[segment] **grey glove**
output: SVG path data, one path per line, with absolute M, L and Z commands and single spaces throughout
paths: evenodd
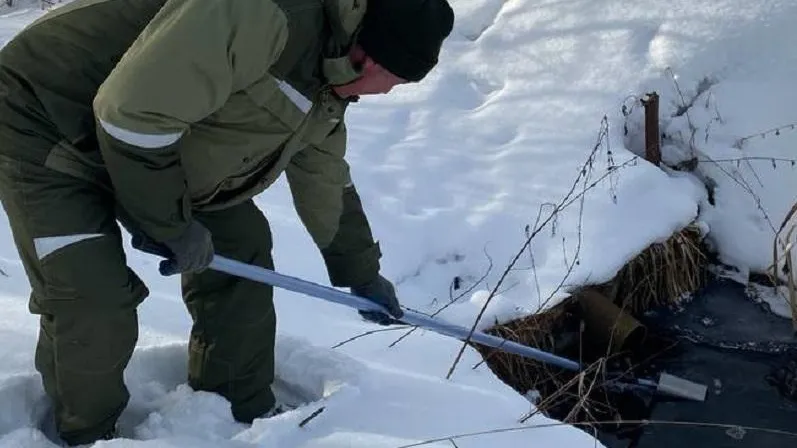
M 351 288 L 352 294 L 362 297 L 385 307 L 390 314 L 390 317 L 384 313 L 373 311 L 359 311 L 360 315 L 367 320 L 373 322 L 383 325 L 388 325 L 393 323 L 394 319 L 400 319 L 404 314 L 395 293 L 395 289 L 392 283 L 380 275 L 375 279 L 369 283 Z
M 214 249 L 210 232 L 200 223 L 194 219 L 179 237 L 168 241 L 164 241 L 163 245 L 167 247 L 171 253 L 170 259 L 161 262 L 160 270 L 163 275 L 170 275 L 181 273 L 200 272 L 208 267 L 214 256 Z

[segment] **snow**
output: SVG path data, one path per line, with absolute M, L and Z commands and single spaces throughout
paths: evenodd
M 751 283 L 748 288 L 747 294 L 758 303 L 764 303 L 768 310 L 774 314 L 788 319 L 792 319 L 792 310 L 789 298 L 789 292 L 788 288 L 784 286 L 774 287 L 769 287 L 759 284 Z
M 400 86 L 386 96 L 364 98 L 349 113 L 349 159 L 357 186 L 383 251 L 383 274 L 395 281 L 403 305 L 440 317 L 469 327 L 483 306 L 489 306 L 478 328 L 553 306 L 573 286 L 604 281 L 644 248 L 698 219 L 723 261 L 744 273 L 765 270 L 770 262 L 774 232 L 794 201 L 797 179 L 788 161 L 773 168 L 767 159 L 713 163 L 709 161 L 753 156 L 789 159 L 797 133 L 786 127 L 778 136 L 740 138 L 797 121 L 793 109 L 796 56 L 783 48 L 796 37 L 797 5 L 787 0 L 690 0 L 618 2 L 607 0 L 452 0 L 458 19 L 436 70 L 420 85 Z M 191 391 L 185 384 L 186 339 L 190 323 L 180 299 L 178 280 L 157 276 L 157 260 L 127 248 L 132 266 L 153 292 L 140 308 L 141 337 L 126 375 L 133 398 L 120 423 L 123 438 L 95 444 L 99 447 L 398 447 L 457 434 L 526 426 L 527 430 L 458 438 L 457 446 L 596 447 L 592 436 L 566 425 L 538 428 L 555 422 L 539 415 L 518 424 L 533 405 L 498 379 L 469 348 L 451 379 L 444 379 L 461 343 L 427 331 L 417 331 L 393 345 L 406 331 L 395 327 L 333 347 L 356 335 L 379 328 L 362 321 L 352 309 L 278 290 L 278 395 L 299 406 L 291 412 L 246 426 L 233 422 L 227 402 L 212 394 Z M 28 286 L 5 221 L 0 236 L 0 447 L 53 447 L 37 426 L 45 410 L 42 389 L 32 363 L 38 323 L 27 311 Z M 273 229 L 278 271 L 327 285 L 323 261 L 295 215 L 284 180 L 257 198 Z M 622 106 L 650 91 L 660 92 L 665 161 L 678 162 L 695 152 L 701 161 L 696 172 L 663 171 L 634 156 L 641 151 L 641 106 L 623 117 Z M 18 0 L 15 9 L 0 8 L 0 46 L 41 13 L 35 1 Z M 673 116 L 683 103 L 692 104 L 686 115 Z M 711 205 L 703 182 L 715 184 Z M 527 233 L 542 227 L 526 249 Z M 300 428 L 299 424 L 323 406 L 323 411 Z M 448 448 L 448 441 L 425 445 Z

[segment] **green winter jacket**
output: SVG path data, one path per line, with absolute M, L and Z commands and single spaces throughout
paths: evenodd
M 36 20 L 0 51 L 0 84 L 6 85 L 8 108 L 27 111 L 12 120 L 51 124 L 39 129 L 56 143 L 43 160 L 47 166 L 104 185 L 111 185 L 121 205 L 143 231 L 160 242 L 178 236 L 191 220 L 192 210 L 219 210 L 249 199 L 263 191 L 285 171 L 298 214 L 322 252 L 334 286 L 361 284 L 375 277 L 379 269 L 379 246 L 373 239 L 345 161 L 346 131 L 343 119 L 348 102 L 334 95 L 330 85 L 348 82 L 358 75 L 345 56 L 367 5 L 362 0 L 76 0 Z

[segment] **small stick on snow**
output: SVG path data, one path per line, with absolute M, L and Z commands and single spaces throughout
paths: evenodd
M 311 415 L 301 421 L 298 426 L 302 428 L 319 415 L 325 410 L 325 407 L 322 406 L 322 407 L 313 412 Z

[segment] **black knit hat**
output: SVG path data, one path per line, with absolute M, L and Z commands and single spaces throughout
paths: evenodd
M 444 40 L 450 33 L 453 27 L 454 17 L 453 11 L 446 0 L 368 0 L 366 11 L 358 41 L 368 56 L 395 75 L 410 81 L 417 82 L 424 78 L 437 63 L 440 49 Z

